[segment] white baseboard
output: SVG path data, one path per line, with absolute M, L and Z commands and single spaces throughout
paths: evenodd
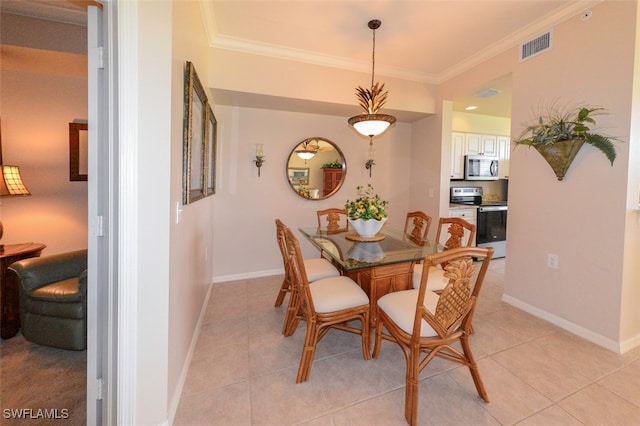
M 640 346 L 640 334 L 623 342 L 618 342 L 557 316 L 505 294 L 501 297 L 503 301 L 528 313 L 549 322 L 589 341 L 614 352 L 621 354 Z
M 204 300 L 208 302 L 203 304 L 192 338 L 188 352 L 184 362 L 178 382 L 176 391 L 169 405 L 169 420 L 168 425 L 173 424 L 181 398 L 183 389 L 186 381 L 189 369 L 193 356 L 207 308 L 211 290 L 213 286 L 209 284 L 207 291 L 207 293 Z

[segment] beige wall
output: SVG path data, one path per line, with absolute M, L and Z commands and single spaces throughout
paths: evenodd
M 4 227 L 3 244 L 14 244 L 32 241 L 47 244 L 44 254 L 52 254 L 87 247 L 87 182 L 69 181 L 69 122 L 87 119 L 87 85 L 86 58 L 85 54 L 46 51 L 51 40 L 56 40 L 60 50 L 74 51 L 78 38 L 83 39 L 82 27 L 72 25 L 52 24 L 45 21 L 2 14 L 1 37 L 2 41 L 0 87 L 3 156 L 4 164 L 19 165 L 24 182 L 33 196 L 2 199 L 0 215 Z
M 175 412 L 186 376 L 202 310 L 206 305 L 206 295 L 212 279 L 212 262 L 214 214 L 213 208 L 217 201 L 216 197 L 208 197 L 187 205 L 182 206 L 183 108 L 184 67 L 187 60 L 194 64 L 199 77 L 202 82 L 209 72 L 208 47 L 198 2 L 173 2 L 170 26 L 171 30 L 171 55 L 170 59 L 171 81 L 165 85 L 170 91 L 171 122 L 170 151 L 170 204 L 162 206 L 169 211 L 170 242 L 169 247 L 170 256 L 168 316 L 168 400 L 170 416 Z M 183 218 L 180 223 L 176 223 L 176 207 L 179 203 Z M 169 2 L 156 2 L 163 6 Z M 212 103 L 210 92 L 208 96 Z M 153 23 L 154 28 L 159 24 Z
M 510 219 L 508 233 L 519 238 L 512 244 L 508 242 L 508 251 L 512 253 L 507 269 L 507 295 L 518 301 L 555 317 L 569 328 L 582 329 L 594 339 L 611 348 L 628 344 L 640 334 L 640 322 L 628 328 L 630 318 L 622 318 L 622 289 L 629 285 L 637 287 L 640 282 L 624 282 L 622 271 L 628 268 L 638 271 L 640 264 L 623 263 L 625 249 L 640 255 L 640 246 L 624 247 L 625 233 L 639 231 L 626 228 L 624 220 L 628 187 L 629 147 L 640 142 L 630 139 L 630 120 L 636 16 L 637 2 L 605 2 L 594 8 L 592 18 L 584 22 L 577 17 L 554 29 L 554 48 L 546 54 L 520 64 L 514 69 L 513 124 L 527 121 L 532 106 L 559 98 L 564 103 L 579 102 L 605 106 L 611 114 L 598 119 L 598 124 L 605 132 L 622 138 L 624 142 L 618 144 L 618 158 L 612 168 L 601 153 L 591 147 L 581 150 L 564 180 L 558 183 L 548 166 L 534 150 L 518 149 L 512 153 L 510 172 Z M 546 267 L 547 253 L 558 254 L 560 267 L 557 271 Z M 572 68 L 568 65 L 580 61 L 580 68 Z
M 640 79 L 640 26 L 640 6 L 636 10 L 635 57 L 633 81 L 629 153 L 626 208 L 625 221 L 625 229 L 623 283 L 621 298 L 622 304 L 620 338 L 626 340 L 632 340 L 627 336 L 635 336 L 635 343 L 639 341 L 637 328 L 640 323 L 640 309 L 638 309 L 638 301 L 640 297 L 640 269 L 637 265 L 640 254 L 640 145 Z
M 451 123 L 452 131 L 457 132 L 478 133 L 496 135 L 511 135 L 511 118 L 500 117 L 454 111 L 452 114 L 452 118 Z

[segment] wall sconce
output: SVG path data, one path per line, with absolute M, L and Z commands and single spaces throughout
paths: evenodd
M 266 161 L 263 152 L 263 144 L 259 143 L 260 144 L 256 144 L 256 159 L 254 160 L 253 161 L 258 169 L 258 177 L 260 177 L 260 171 L 263 164 Z
M 373 148 L 373 138 L 371 135 L 370 139 L 369 154 L 369 159 L 366 161 L 365 166 L 366 169 L 369 170 L 369 176 L 371 177 L 372 168 L 375 164 L 374 158 L 375 154 L 375 150 Z

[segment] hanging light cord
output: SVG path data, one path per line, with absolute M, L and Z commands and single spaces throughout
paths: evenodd
M 373 31 L 373 40 L 372 59 L 372 75 L 371 86 L 373 89 L 374 85 L 375 67 L 375 44 L 376 46 L 375 39 L 375 32 L 376 32 L 375 28 L 371 31 Z

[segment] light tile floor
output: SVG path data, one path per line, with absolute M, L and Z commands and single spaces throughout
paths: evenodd
M 282 337 L 281 330 L 285 307 L 273 308 L 274 302 L 282 277 L 276 276 L 214 285 L 175 420 L 174 425 L 379 425 L 405 425 L 404 412 L 405 360 L 397 345 L 385 341 L 379 358 L 365 361 L 362 357 L 358 336 L 333 330 L 319 343 L 309 381 L 301 384 L 295 383 L 305 330 L 303 322 L 292 337 Z M 481 294 L 474 322 L 475 333 L 471 342 L 491 403 L 479 399 L 467 368 L 438 359 L 432 361 L 422 373 L 419 408 L 419 423 L 425 425 L 640 425 L 640 349 L 618 355 L 501 302 L 505 260 L 496 259 L 492 263 Z

